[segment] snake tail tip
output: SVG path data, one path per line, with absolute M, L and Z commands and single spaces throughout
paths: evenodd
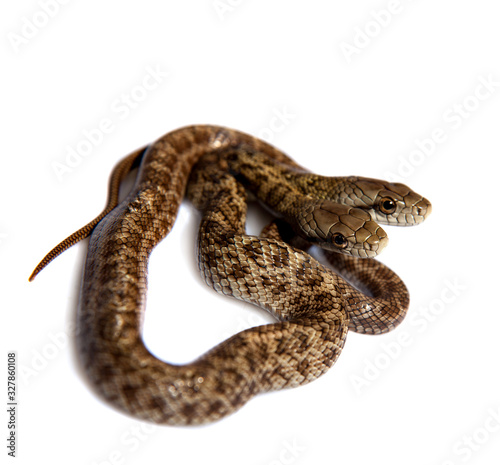
M 37 268 L 35 268 L 31 274 L 28 279 L 29 282 L 33 282 L 33 281 L 38 274 L 41 270 L 40 270 Z

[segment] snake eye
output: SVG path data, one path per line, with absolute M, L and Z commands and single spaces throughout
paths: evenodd
M 332 236 L 332 242 L 337 246 L 340 248 L 345 248 L 347 245 L 347 241 L 345 237 L 341 234 L 339 233 L 337 233 Z
M 388 197 L 383 197 L 385 198 L 382 198 L 379 204 L 380 209 L 382 213 L 387 214 L 391 214 L 395 212 L 397 207 L 396 203 L 392 198 Z

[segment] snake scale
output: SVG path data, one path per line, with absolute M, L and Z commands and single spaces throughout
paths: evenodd
M 84 368 L 96 391 L 113 406 L 139 419 L 170 425 L 193 425 L 212 422 L 234 412 L 258 393 L 299 386 L 318 378 L 333 365 L 342 350 L 348 330 L 375 335 L 390 331 L 402 321 L 410 304 L 407 288 L 395 273 L 372 258 L 386 246 L 387 236 L 378 224 L 418 224 L 431 212 L 431 203 L 404 185 L 357 177 L 322 177 L 308 172 L 270 144 L 241 132 L 218 126 L 193 125 L 170 132 L 148 147 L 140 149 L 119 162 L 112 173 L 107 207 L 97 218 L 54 248 L 35 269 L 30 280 L 58 254 L 90 234 L 90 238 L 77 315 L 77 348 Z M 184 196 L 203 212 L 196 251 L 202 277 L 215 291 L 260 306 L 276 317 L 276 323 L 251 328 L 236 334 L 187 365 L 174 365 L 161 361 L 147 350 L 140 336 L 146 302 L 148 258 L 154 246 L 170 232 Z M 248 191 L 278 217 L 259 237 L 245 234 Z M 134 187 L 125 200 L 118 204 L 118 189 L 123 177 L 138 165 L 139 169 Z M 317 261 L 306 251 L 312 243 L 324 248 L 328 266 Z

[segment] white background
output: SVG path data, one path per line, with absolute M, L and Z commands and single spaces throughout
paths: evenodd
M 18 351 L 19 369 L 18 463 L 89 464 L 267 464 L 362 463 L 452 465 L 497 463 L 500 452 L 500 412 L 498 268 L 498 170 L 500 114 L 499 9 L 495 1 L 410 0 L 311 2 L 283 1 L 69 1 L 44 13 L 43 1 L 12 2 L 2 10 L 1 20 L 2 213 L 0 220 L 2 352 Z M 235 414 L 215 424 L 199 428 L 152 427 L 116 412 L 95 397 L 79 370 L 71 333 L 87 242 L 64 253 L 30 284 L 27 279 L 37 262 L 54 245 L 98 214 L 104 205 L 109 172 L 122 156 L 178 127 L 195 123 L 221 124 L 265 137 L 311 171 L 334 175 L 352 174 L 401 180 L 433 202 L 433 214 L 423 225 L 408 229 L 386 228 L 392 242 L 379 258 L 401 275 L 411 292 L 412 302 L 408 318 L 392 333 L 377 337 L 349 334 L 341 358 L 325 376 L 305 387 L 256 397 Z M 194 246 L 199 215 L 186 204 L 171 235 L 152 253 L 145 340 L 155 355 L 173 362 L 188 362 L 234 332 L 270 319 L 256 308 L 219 296 L 203 284 L 196 269 Z M 91 147 L 83 142 L 105 119 L 112 128 Z M 89 149 L 85 157 L 67 162 L 68 147 Z M 152 90 L 151 68 L 169 74 Z M 123 95 L 131 95 L 133 108 L 123 108 Z M 54 167 L 65 165 L 67 170 L 58 178 Z M 7 436 L 6 416 L 0 425 L 3 438 Z M 150 90 L 138 88 L 146 77 Z

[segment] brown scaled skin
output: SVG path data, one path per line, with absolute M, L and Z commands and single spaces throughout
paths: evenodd
M 227 156 L 230 169 L 238 178 L 247 187 L 266 205 L 274 205 L 274 213 L 280 214 L 277 200 L 270 199 L 262 179 L 274 180 L 275 184 L 279 178 L 289 192 L 293 192 L 318 199 L 329 200 L 335 203 L 362 209 L 370 213 L 372 220 L 385 225 L 409 226 L 420 224 L 429 216 L 432 210 L 431 202 L 402 183 L 392 183 L 377 179 L 353 176 L 341 177 L 331 177 L 314 174 L 285 160 L 272 159 L 259 152 L 248 149 L 242 150 L 229 150 Z
M 335 253 L 336 266 L 350 278 L 364 285 L 373 296 L 368 297 L 300 249 L 294 248 L 277 238 L 249 236 L 245 233 L 246 197 L 244 188 L 232 175 L 213 164 L 203 165 L 204 154 L 244 148 L 300 170 L 293 160 L 264 142 L 237 131 L 215 126 L 190 126 L 167 134 L 149 147 L 144 154 L 139 150 L 117 165 L 111 183 L 121 180 L 123 168 L 141 162 L 135 186 L 125 201 L 114 208 L 108 203 L 109 212 L 95 225 L 93 221 L 69 241 L 65 241 L 36 268 L 32 278 L 61 251 L 91 233 L 77 318 L 77 345 L 82 363 L 97 392 L 113 406 L 136 418 L 169 425 L 192 425 L 214 421 L 234 412 L 258 393 L 302 385 L 315 379 L 331 367 L 341 352 L 348 329 L 371 334 L 380 334 L 391 330 L 401 322 L 408 308 L 408 292 L 399 278 L 385 266 L 371 259 L 360 260 Z M 190 199 L 203 213 L 198 245 L 198 260 L 203 279 L 218 292 L 261 306 L 278 318 L 276 323 L 249 329 L 233 336 L 190 364 L 174 365 L 161 361 L 145 348 L 141 335 L 147 288 L 147 262 L 152 249 L 171 229 L 187 187 Z M 315 217 L 323 225 L 322 213 Z

